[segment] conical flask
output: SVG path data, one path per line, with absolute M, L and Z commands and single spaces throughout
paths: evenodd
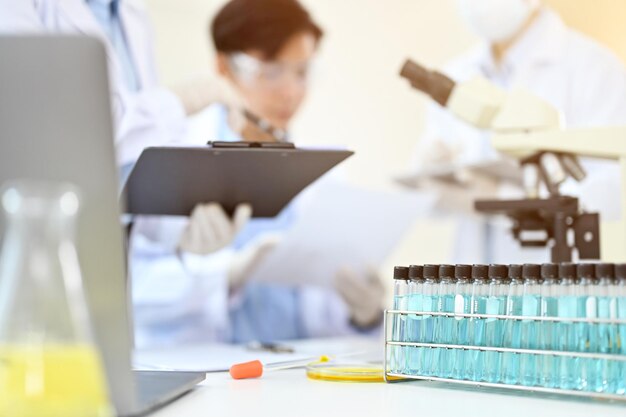
M 101 360 L 93 340 L 74 238 L 74 232 L 79 206 L 78 192 L 72 185 L 51 182 L 15 181 L 3 188 L 1 203 L 5 214 L 6 224 L 0 259 L 0 417 L 108 417 L 113 415 L 108 398 Z

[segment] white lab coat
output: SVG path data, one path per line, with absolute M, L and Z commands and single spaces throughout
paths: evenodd
M 176 253 L 176 248 L 188 218 L 142 217 L 135 222 L 131 242 L 131 269 L 136 341 L 137 346 L 173 345 L 181 343 L 217 341 L 226 342 L 244 342 L 254 339 L 270 340 L 347 335 L 359 332 L 350 324 L 348 307 L 342 298 L 332 289 L 303 284 L 297 288 L 259 283 L 248 283 L 236 293 L 229 293 L 227 271 L 239 248 L 234 245 L 207 256 Z M 231 141 L 240 139 L 229 127 L 226 107 L 216 103 L 189 120 L 188 142 L 198 142 L 212 140 Z M 276 220 L 251 220 L 266 229 L 243 244 L 249 244 L 266 233 L 278 234 L 290 226 L 290 216 L 297 215 L 297 203 L 293 205 Z M 244 230 L 241 235 L 249 234 Z
M 543 98 L 561 111 L 567 127 L 587 127 L 613 125 L 626 125 L 626 71 L 620 60 L 606 48 L 583 35 L 566 27 L 558 15 L 546 8 L 538 19 L 508 53 L 501 67 L 495 66 L 488 44 L 481 45 L 453 62 L 443 70 L 452 78 L 461 82 L 480 75 L 505 88 L 521 87 Z M 522 249 L 509 232 L 510 223 L 502 218 L 489 221 L 488 225 L 476 215 L 465 214 L 458 222 L 452 258 L 454 262 L 466 263 L 489 262 L 512 263 L 549 261 L 549 249 Z M 428 164 L 432 150 L 443 144 L 453 149 L 461 162 L 478 162 L 500 157 L 490 144 L 489 135 L 457 119 L 446 110 L 430 104 L 427 128 L 416 149 L 415 164 L 419 167 Z M 591 210 L 599 210 L 604 219 L 614 219 L 619 210 L 618 190 L 619 174 L 617 164 L 592 162 L 587 164 L 589 176 L 580 186 L 567 185 L 563 190 L 569 194 L 579 193 L 583 206 Z M 512 194 L 501 188 L 500 197 L 520 196 L 521 189 Z M 615 193 L 599 192 L 597 184 L 605 184 L 600 188 L 614 187 Z
M 120 5 L 120 16 L 141 89 L 137 92 L 128 92 L 124 84 L 122 69 L 113 48 L 84 0 L 0 0 L 0 33 L 26 33 L 33 32 L 79 34 L 89 35 L 100 39 L 106 45 L 111 81 L 113 114 L 116 125 L 116 148 L 118 164 L 122 166 L 132 163 L 137 159 L 145 147 L 180 141 L 184 136 L 186 125 L 184 108 L 176 96 L 166 89 L 159 87 L 154 53 L 153 34 L 142 0 L 121 0 Z

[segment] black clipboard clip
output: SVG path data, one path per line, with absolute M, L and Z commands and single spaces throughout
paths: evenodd
M 295 149 L 295 144 L 288 142 L 257 142 L 239 141 L 235 142 L 219 141 L 210 141 L 206 144 L 213 148 L 219 149 L 228 148 L 235 148 L 239 149 L 246 148 L 274 149 Z

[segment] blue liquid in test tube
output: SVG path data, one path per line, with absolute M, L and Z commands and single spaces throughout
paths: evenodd
M 457 265 L 455 268 L 455 276 L 456 280 L 455 289 L 455 314 L 469 314 L 471 303 L 471 291 L 472 287 L 470 282 L 471 272 L 471 265 Z M 469 318 L 463 317 L 455 317 L 453 324 L 453 334 L 454 344 L 462 346 L 467 345 L 471 343 L 468 337 L 468 332 Z M 454 353 L 452 363 L 453 370 L 451 375 L 455 379 L 464 379 L 467 374 L 467 351 L 457 349 Z
M 439 267 L 436 265 L 424 265 L 424 278 L 422 303 L 424 312 L 437 312 L 438 306 L 438 271 Z M 424 343 L 433 343 L 434 339 L 435 320 L 434 316 L 424 315 L 421 325 L 421 331 L 420 340 Z M 433 359 L 434 355 L 434 349 L 430 348 L 424 348 L 422 357 L 420 361 L 422 365 L 419 374 L 425 376 L 432 376 L 432 371 L 436 366 Z
M 522 316 L 522 310 L 523 281 L 521 277 L 522 269 L 522 265 L 509 265 L 509 276 L 510 280 L 507 298 L 506 313 L 507 316 Z M 507 352 L 503 353 L 502 374 L 502 381 L 506 384 L 512 385 L 520 383 L 520 353 Z M 503 347 L 514 349 L 521 347 L 521 331 L 519 320 L 507 319 L 504 324 L 504 328 Z
M 406 310 L 407 306 L 408 292 L 408 267 L 394 267 L 394 304 L 393 308 L 396 310 Z M 403 346 L 392 345 L 390 351 L 390 368 L 392 372 L 399 373 L 404 372 L 406 364 L 405 357 L 405 350 Z M 393 316 L 392 325 L 392 341 L 398 342 L 402 342 L 406 341 L 406 316 L 398 314 Z
M 522 316 L 531 317 L 540 317 L 541 295 L 540 275 L 541 269 L 540 265 L 534 264 L 525 264 L 522 271 L 524 282 L 523 286 L 522 307 Z M 538 385 L 539 379 L 539 371 L 537 368 L 537 355 L 527 354 L 522 354 L 520 358 L 520 372 L 521 376 L 520 383 L 526 386 L 534 386 Z M 539 338 L 539 322 L 533 319 L 521 321 L 520 335 L 521 347 L 524 349 L 537 349 Z
M 504 315 L 506 312 L 506 301 L 508 289 L 507 281 L 508 275 L 508 268 L 504 265 L 491 265 L 489 268 L 489 285 L 488 296 L 486 306 L 486 314 L 491 315 Z M 485 352 L 485 372 L 483 373 L 484 381 L 492 383 L 497 383 L 501 382 L 502 357 L 502 352 L 491 352 Z M 487 346 L 496 347 L 502 347 L 503 329 L 504 320 L 495 318 L 485 319 L 485 340 Z
M 409 289 L 408 310 L 420 312 L 423 311 L 423 287 L 424 283 L 423 272 L 423 267 L 418 265 L 411 265 L 409 268 Z M 423 356 L 423 352 L 424 348 L 418 347 L 407 347 L 408 352 L 407 357 L 408 366 L 407 373 L 417 375 L 421 372 L 422 367 L 421 360 Z M 409 342 L 420 342 L 423 317 L 422 315 L 413 314 L 408 316 L 408 333 L 407 338 Z

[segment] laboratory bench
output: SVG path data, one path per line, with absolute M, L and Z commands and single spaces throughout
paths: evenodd
M 413 417 L 420 415 L 443 417 L 449 416 L 514 417 L 545 416 L 556 417 L 625 416 L 626 412 L 626 403 L 612 403 L 562 396 L 528 393 L 469 387 L 426 381 L 383 383 L 353 383 L 321 381 L 308 379 L 303 368 L 269 372 L 257 379 L 243 380 L 233 380 L 228 373 L 208 373 L 205 381 L 183 397 L 152 414 L 153 417 L 188 417 L 213 415 L 222 417 L 250 415 L 279 417 L 284 416 L 374 416 Z

